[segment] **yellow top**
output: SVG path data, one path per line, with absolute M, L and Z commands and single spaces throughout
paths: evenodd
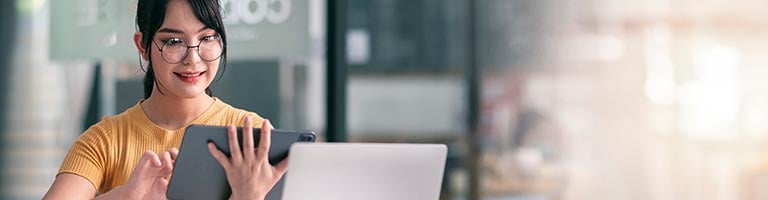
M 92 183 L 99 193 L 105 193 L 116 187 L 126 183 L 144 151 L 151 150 L 157 153 L 165 151 L 173 147 L 179 148 L 185 131 L 186 127 L 175 130 L 166 130 L 153 123 L 145 114 L 139 103 L 120 114 L 112 117 L 105 117 L 98 123 L 92 126 L 81 135 L 72 146 L 65 158 L 57 174 L 70 173 L 84 177 Z M 258 126 L 265 120 L 254 113 L 233 107 L 214 97 L 214 102 L 204 113 L 193 120 L 190 124 L 216 125 L 221 126 L 230 125 L 243 126 L 244 117 L 249 115 L 253 118 L 254 126 Z

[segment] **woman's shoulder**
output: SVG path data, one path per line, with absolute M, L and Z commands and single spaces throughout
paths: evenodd
M 245 117 L 248 116 L 252 117 L 254 124 L 259 124 L 265 119 L 258 114 L 254 112 L 239 108 L 231 105 L 217 98 L 215 104 L 217 112 L 213 118 L 219 118 L 223 120 L 227 121 L 227 124 L 232 124 L 232 123 L 240 125 Z M 234 119 L 236 121 L 230 121 Z
M 114 128 L 112 124 L 115 117 L 104 116 L 101 120 L 87 128 L 84 133 L 80 135 L 79 140 L 89 141 L 98 140 L 106 140 L 111 137 Z
M 135 106 L 125 110 L 123 112 L 113 116 L 103 116 L 101 120 L 89 127 L 84 134 L 104 134 L 106 135 L 113 134 L 114 130 L 118 130 L 118 127 L 131 125 L 142 121 L 141 116 L 142 118 L 143 113 L 140 109 L 140 107 Z

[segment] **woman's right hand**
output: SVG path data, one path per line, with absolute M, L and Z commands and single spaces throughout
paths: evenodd
M 170 150 L 157 154 L 149 150 L 145 151 L 126 184 L 120 188 L 124 193 L 124 197 L 131 199 L 149 199 L 153 200 L 158 199 L 167 199 L 166 194 L 170 177 L 178 151 L 176 148 L 171 148 Z
M 231 154 L 229 158 L 216 148 L 212 142 L 208 144 L 209 151 L 215 157 L 225 170 L 228 181 L 232 190 L 231 200 L 248 199 L 264 199 L 273 186 L 277 183 L 287 170 L 287 158 L 275 166 L 273 166 L 269 163 L 268 159 L 271 137 L 272 124 L 266 119 L 262 124 L 258 149 L 254 149 L 253 128 L 253 123 L 251 117 L 246 117 L 243 129 L 243 145 L 242 152 L 237 139 L 237 132 L 235 126 L 228 127 L 228 141 Z

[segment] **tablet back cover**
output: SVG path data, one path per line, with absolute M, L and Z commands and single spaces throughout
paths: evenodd
M 198 125 L 190 125 L 186 131 L 180 147 L 180 152 L 176 160 L 172 176 L 167 193 L 167 197 L 174 200 L 219 199 L 229 199 L 231 192 L 224 169 L 210 153 L 207 147 L 208 140 L 214 142 L 217 148 L 229 156 L 230 154 L 226 127 Z M 275 129 L 272 132 L 269 156 L 270 163 L 276 164 L 287 156 L 291 145 L 295 142 L 315 142 L 315 135 L 311 132 Z M 277 200 L 281 199 L 284 177 L 276 183 L 276 184 L 266 197 L 267 200 Z M 254 128 L 254 143 L 258 146 L 260 135 L 260 129 Z M 242 148 L 242 129 L 238 127 L 238 140 Z

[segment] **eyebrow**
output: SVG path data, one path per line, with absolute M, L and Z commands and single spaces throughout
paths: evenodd
M 158 32 L 167 33 L 184 34 L 184 31 L 178 29 L 168 28 L 162 28 L 158 30 Z M 203 27 L 197 31 L 198 33 L 203 31 L 210 28 L 207 27 Z

